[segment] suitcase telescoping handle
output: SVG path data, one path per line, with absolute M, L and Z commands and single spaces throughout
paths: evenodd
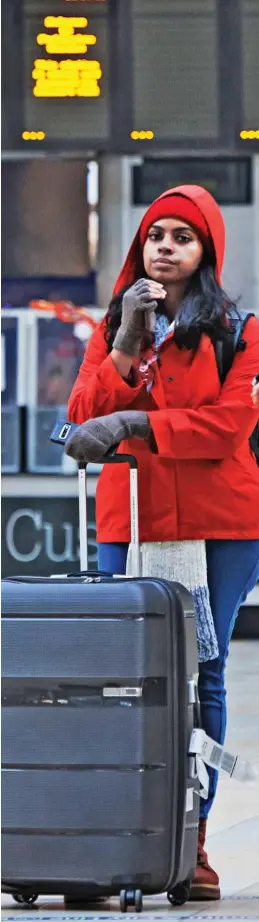
M 139 536 L 138 515 L 138 484 L 137 461 L 135 457 L 129 454 L 116 454 L 118 446 L 114 446 L 102 459 L 102 463 L 119 464 L 128 463 L 130 468 L 130 507 L 131 529 L 131 544 L 132 548 L 131 559 L 131 576 L 139 576 L 140 572 Z M 79 510 L 80 559 L 80 572 L 88 570 L 87 527 L 87 488 L 86 490 L 87 464 L 80 462 L 78 466 Z M 51 441 L 64 447 L 68 439 L 75 430 L 79 427 L 75 424 L 63 419 L 58 419 L 50 436 Z
M 138 518 L 138 478 L 137 461 L 134 456 L 126 454 L 118 454 L 113 450 L 102 459 L 102 463 L 107 464 L 117 464 L 128 463 L 130 470 L 130 509 L 131 531 L 131 575 L 136 577 L 140 575 L 139 527 Z M 80 559 L 80 567 L 81 571 L 87 571 L 88 567 L 87 526 L 87 464 L 79 462 L 78 467 L 79 514 Z

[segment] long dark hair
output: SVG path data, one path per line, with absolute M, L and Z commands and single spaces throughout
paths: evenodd
M 197 350 L 203 333 L 207 334 L 213 342 L 228 337 L 231 332 L 231 325 L 227 326 L 226 319 L 229 312 L 239 317 L 237 306 L 225 293 L 215 278 L 213 266 L 203 261 L 198 270 L 192 277 L 187 291 L 176 315 L 176 320 L 174 340 L 179 349 L 184 347 L 190 350 Z M 121 322 L 122 304 L 123 295 L 129 286 L 125 286 L 112 299 L 109 306 L 106 319 L 106 331 L 105 336 L 109 353 L 113 346 L 114 339 Z M 143 340 L 143 348 L 150 344 L 150 333 Z M 158 312 L 163 313 L 164 309 L 163 300 L 158 305 Z

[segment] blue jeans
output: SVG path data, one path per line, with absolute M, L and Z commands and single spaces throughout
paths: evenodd
M 206 543 L 208 578 L 211 605 L 219 647 L 219 657 L 214 660 L 199 664 L 199 680 L 198 684 L 201 710 L 202 725 L 206 733 L 217 742 L 223 744 L 226 730 L 226 707 L 225 668 L 229 645 L 239 607 L 256 583 L 259 576 L 259 540 L 208 540 Z M 124 543 L 114 544 L 103 543 L 98 545 L 98 563 L 99 569 L 121 574 L 125 573 L 128 545 Z M 208 767 L 209 777 L 209 795 L 206 801 L 201 801 L 200 816 L 206 818 L 211 808 L 216 792 L 218 772 Z

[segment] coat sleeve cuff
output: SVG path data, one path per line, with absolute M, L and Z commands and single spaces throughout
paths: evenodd
M 137 370 L 133 369 L 133 374 L 129 378 L 129 383 L 121 377 L 110 355 L 108 355 L 104 360 L 101 365 L 98 372 L 99 382 L 103 391 L 107 390 L 107 394 L 112 395 L 114 405 L 116 405 L 116 409 L 125 409 L 127 405 L 131 404 L 138 396 L 143 386 L 143 382 Z
M 173 410 L 173 423 L 168 418 L 168 411 L 161 411 L 157 412 L 148 412 L 148 416 L 152 432 L 152 436 L 150 440 L 150 446 L 152 451 L 166 457 L 175 458 L 188 458 L 193 429 L 189 421 L 183 420 L 181 411 Z

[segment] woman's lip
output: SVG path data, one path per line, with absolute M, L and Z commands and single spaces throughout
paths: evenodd
M 178 265 L 178 263 L 172 261 L 162 257 L 155 260 L 154 259 L 154 264 L 160 264 L 172 267 L 177 267 Z

